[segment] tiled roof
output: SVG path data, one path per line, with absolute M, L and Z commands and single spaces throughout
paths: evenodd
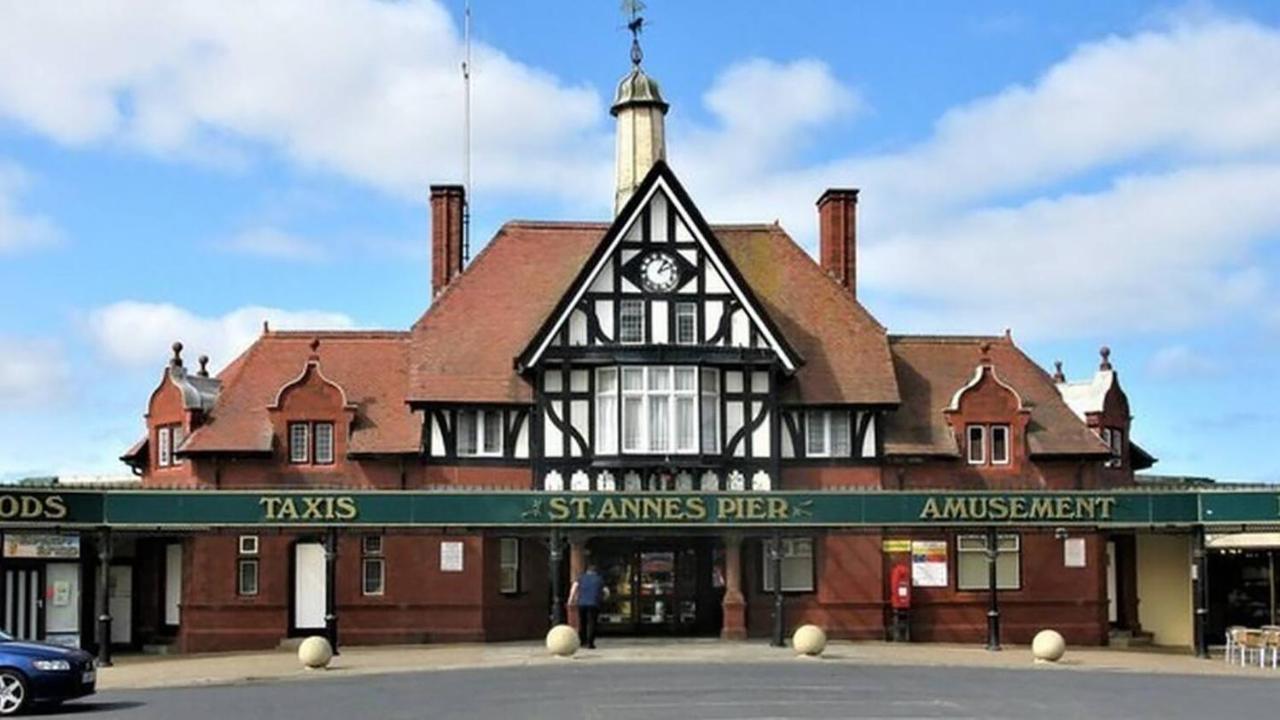
M 525 403 L 532 401 L 531 387 L 513 371 L 514 361 L 572 283 L 610 226 L 605 223 L 512 222 L 505 225 L 465 272 L 446 289 L 414 326 L 409 395 L 411 401 Z M 713 232 L 769 314 L 805 362 L 784 392 L 784 402 L 892 404 L 899 402 L 884 329 L 776 225 L 713 225 Z
M 887 455 L 958 455 L 954 434 L 943 413 L 957 391 L 971 379 L 982 355 L 981 346 L 989 343 L 991 363 L 1000 378 L 1014 388 L 1031 411 L 1027 444 L 1032 455 L 1107 455 L 1109 451 L 1064 402 L 1051 377 L 1006 337 L 940 336 L 907 336 L 891 335 L 889 339 L 902 403 L 896 412 L 888 414 L 885 425 L 884 446 Z
M 405 332 L 361 331 L 318 331 L 314 332 L 267 332 L 220 374 L 222 392 L 206 423 L 192 433 L 178 450 L 182 452 L 265 452 L 272 449 L 272 432 L 268 411 L 281 387 L 298 377 L 312 354 L 312 339 L 321 341 L 316 352 L 323 375 L 342 387 L 356 411 L 349 451 L 355 453 L 408 453 L 418 451 L 421 425 L 403 401 L 408 379 L 409 334 Z

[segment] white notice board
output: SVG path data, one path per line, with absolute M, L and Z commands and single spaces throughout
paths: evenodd
M 462 572 L 464 569 L 464 560 L 463 543 L 456 541 L 447 541 L 440 544 L 440 569 L 444 572 Z
M 1083 568 L 1087 566 L 1086 545 L 1084 538 L 1066 538 L 1063 543 L 1064 551 L 1064 566 L 1068 568 Z
M 916 587 L 947 587 L 948 580 L 947 541 L 925 540 L 917 540 L 911 542 L 912 572 L 912 584 Z

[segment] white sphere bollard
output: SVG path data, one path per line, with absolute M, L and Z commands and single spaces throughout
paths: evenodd
M 1054 630 L 1048 629 L 1039 632 L 1034 638 L 1032 644 L 1032 654 L 1036 663 L 1051 663 L 1059 661 L 1064 655 L 1066 647 L 1065 640 L 1061 634 Z
M 571 625 L 561 624 L 550 629 L 546 637 L 546 647 L 550 654 L 561 657 L 570 657 L 580 648 L 580 640 L 577 632 Z
M 793 648 L 798 655 L 815 657 L 820 655 L 824 652 L 827 641 L 826 633 L 819 627 L 809 623 L 798 628 L 793 635 Z
M 305 639 L 298 647 L 298 658 L 304 667 L 311 669 L 322 669 L 328 666 L 333 656 L 333 651 L 327 639 L 321 636 L 312 636 Z

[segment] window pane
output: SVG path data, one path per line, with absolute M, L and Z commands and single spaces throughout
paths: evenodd
M 691 303 L 678 303 L 676 307 L 676 342 L 680 344 L 692 344 L 696 342 L 696 307 Z
M 620 305 L 620 322 L 619 341 L 625 343 L 633 343 L 644 342 L 644 300 L 623 300 Z
M 677 450 L 697 450 L 697 429 L 694 397 L 676 397 L 677 433 Z
M 701 371 L 702 393 L 718 394 L 719 390 L 719 375 L 718 371 L 711 369 L 705 369 Z
M 986 589 L 989 585 L 987 563 L 985 553 L 972 551 L 958 552 L 957 567 L 957 585 L 958 589 L 973 590 Z
M 476 411 L 468 410 L 460 410 L 457 415 L 456 429 L 457 433 L 457 454 L 462 455 L 475 455 L 478 451 L 477 435 L 478 431 L 478 420 Z
M 831 456 L 848 457 L 851 453 L 851 439 L 850 414 L 846 411 L 833 411 L 829 414 L 830 422 Z
M 701 403 L 701 449 L 703 453 L 713 454 L 719 452 L 718 423 L 719 402 L 717 396 L 709 396 L 704 394 Z
M 316 457 L 315 462 L 323 464 L 332 463 L 334 458 L 333 437 L 334 427 L 332 423 L 317 423 L 315 426 L 315 451 Z
M 381 555 L 383 551 L 383 537 L 380 535 L 367 535 L 363 537 L 363 545 L 362 550 L 365 555 Z
M 1018 589 L 1020 584 L 1019 572 L 1020 560 L 1018 552 L 1007 552 L 1001 551 L 997 557 L 997 589 Z
M 635 391 L 640 391 L 644 389 L 644 373 L 642 368 L 625 368 L 622 370 L 623 376 L 623 388 L 624 392 Z
M 496 455 L 501 454 L 502 430 L 502 413 L 498 411 L 487 411 L 482 413 L 483 421 L 483 453 Z
M 298 423 L 290 425 L 290 458 L 291 462 L 300 463 L 306 463 L 309 459 L 309 426 L 304 423 Z
M 642 399 L 638 397 L 625 397 L 623 406 L 624 414 L 623 419 L 624 447 L 627 451 L 641 450 L 642 426 L 643 421 L 642 412 Z
M 652 452 L 664 452 L 670 450 L 669 405 L 670 397 L 663 395 L 649 397 L 649 445 L 648 450 Z
M 652 391 L 669 390 L 671 387 L 671 368 L 667 367 L 652 367 L 648 369 L 648 389 Z
M 1004 464 L 1009 462 L 1009 453 L 1008 440 L 1009 428 L 1006 426 L 992 426 L 991 431 L 991 454 L 993 463 Z
M 170 453 L 170 464 L 178 464 L 183 461 L 176 455 L 185 437 L 185 429 L 180 425 L 175 425 L 171 427 Z
M 968 459 L 971 464 L 979 464 L 985 462 L 984 434 L 985 435 L 983 426 L 970 426 L 968 429 Z
M 170 428 L 166 427 L 157 428 L 157 462 L 159 466 L 164 467 L 171 464 L 171 437 Z
M 381 559 L 365 559 L 363 562 L 363 593 L 366 595 L 379 595 L 383 594 L 384 586 L 384 561 Z
M 617 399 L 615 395 L 598 396 L 596 408 L 596 441 L 598 453 L 617 453 Z
M 617 389 L 617 370 L 614 368 L 607 368 L 597 370 L 597 394 L 616 393 Z
M 500 543 L 500 592 L 510 593 L 519 591 L 519 540 L 515 538 L 501 538 Z
M 675 389 L 679 392 L 691 392 L 696 391 L 696 380 L 697 374 L 695 368 L 687 367 L 679 367 L 675 369 Z
M 254 560 L 241 560 L 238 564 L 238 569 L 237 590 L 239 595 L 256 595 L 258 592 L 258 561 Z
M 827 416 L 825 412 L 819 411 L 808 411 L 807 416 L 807 455 L 827 455 L 826 436 L 826 424 Z

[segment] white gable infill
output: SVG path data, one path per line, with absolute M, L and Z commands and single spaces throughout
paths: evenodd
M 665 178 L 659 175 L 644 197 L 634 208 L 588 275 L 579 284 L 569 302 L 544 337 L 529 361 L 529 365 L 536 364 L 569 318 L 574 309 L 616 252 L 619 244 L 630 232 L 632 228 L 651 203 L 655 194 L 661 190 L 669 206 L 675 208 L 680 220 L 702 249 L 710 262 L 766 341 L 769 346 L 781 360 L 787 371 L 794 372 L 797 368 L 796 360 L 789 355 L 762 316 L 759 310 L 744 292 L 726 266 L 724 260 L 703 235 L 684 206 L 677 201 Z
M 976 387 L 981 381 L 985 373 L 989 371 L 992 379 L 1000 387 L 1012 394 L 1016 401 L 1019 412 L 1027 409 L 1020 394 L 1016 389 L 1002 379 L 996 371 L 993 365 L 980 363 L 976 368 L 973 376 L 968 383 L 955 392 L 949 405 L 943 412 L 959 412 L 961 399 L 966 393 Z

